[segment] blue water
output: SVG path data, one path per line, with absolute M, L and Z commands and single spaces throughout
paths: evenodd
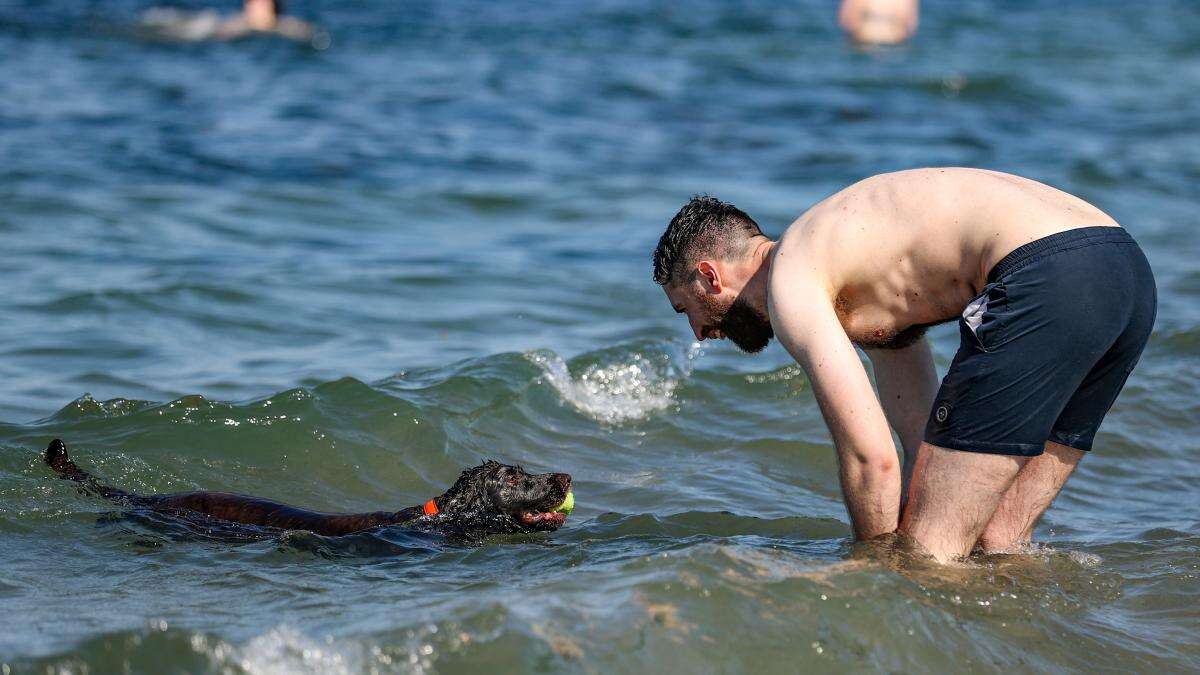
M 1200 601 L 1200 234 L 1200 6 L 1186 2 L 927 2 L 916 41 L 898 49 L 858 51 L 840 37 L 831 2 L 354 3 L 329 0 L 288 3 L 330 35 L 326 49 L 269 38 L 185 44 L 149 40 L 136 26 L 149 1 L 0 3 L 0 614 L 0 662 L 23 669 L 279 672 L 637 671 L 768 672 L 818 670 L 1198 670 Z M 929 165 L 974 165 L 1022 174 L 1075 193 L 1114 215 L 1144 246 L 1159 282 L 1159 320 L 1149 347 L 1088 457 L 1037 531 L 1040 554 L 986 559 L 949 571 L 902 572 L 851 546 L 831 445 L 803 375 L 778 346 L 751 358 L 722 343 L 697 346 L 650 277 L 649 254 L 668 219 L 691 194 L 708 192 L 739 205 L 775 234 L 823 196 L 872 173 Z M 225 541 L 152 519 L 132 519 L 52 478 L 35 454 L 54 436 L 64 437 L 81 465 L 130 490 L 232 489 L 326 510 L 373 510 L 422 503 L 483 455 L 575 475 L 578 508 L 558 534 L 461 549 L 393 533 L 344 542 L 295 533 L 267 541 Z M 932 332 L 942 369 L 957 345 L 953 326 Z

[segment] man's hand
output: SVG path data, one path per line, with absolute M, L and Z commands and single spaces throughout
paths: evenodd
M 894 531 L 898 524 L 901 484 L 900 466 L 888 424 L 859 356 L 837 318 L 827 289 L 792 275 L 784 274 L 777 267 L 770 282 L 769 312 L 774 330 L 781 343 L 805 370 L 838 452 L 841 487 L 856 539 L 867 539 Z

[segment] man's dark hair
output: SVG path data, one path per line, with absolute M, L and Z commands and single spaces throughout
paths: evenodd
M 654 280 L 661 285 L 679 283 L 688 269 L 704 256 L 713 256 L 725 259 L 741 254 L 750 239 L 763 234 L 757 223 L 748 215 L 733 205 L 707 195 L 698 195 L 691 198 L 672 219 L 652 255 Z

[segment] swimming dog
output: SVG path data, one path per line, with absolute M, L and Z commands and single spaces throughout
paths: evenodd
M 557 530 L 565 521 L 565 514 L 552 511 L 563 504 L 571 487 L 571 475 L 563 473 L 528 474 L 522 467 L 502 464 L 491 460 L 462 472 L 451 488 L 422 504 L 393 511 L 342 514 L 316 512 L 261 498 L 222 492 L 201 491 L 156 495 L 139 495 L 101 484 L 95 477 L 79 468 L 70 458 L 62 441 L 55 438 L 42 455 L 46 463 L 63 478 L 77 482 L 87 491 L 126 506 L 182 515 L 201 514 L 224 522 L 286 530 L 305 530 L 328 536 L 339 536 L 379 527 L 400 526 L 475 538 L 496 534 L 526 533 Z

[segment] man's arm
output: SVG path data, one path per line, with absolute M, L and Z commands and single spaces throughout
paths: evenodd
M 838 321 L 826 290 L 816 285 L 779 277 L 772 278 L 769 296 L 769 311 L 776 337 L 806 371 L 838 453 L 841 487 L 856 539 L 867 539 L 894 531 L 898 524 L 901 482 L 899 461 L 888 424 L 857 352 Z
M 938 381 L 930 347 L 926 338 L 922 337 L 911 345 L 902 349 L 884 349 L 866 350 L 874 368 L 875 379 L 883 409 L 887 419 L 899 437 L 904 450 L 902 477 L 901 511 L 907 498 L 907 490 L 918 448 L 924 437 L 924 431 L 938 388 Z

